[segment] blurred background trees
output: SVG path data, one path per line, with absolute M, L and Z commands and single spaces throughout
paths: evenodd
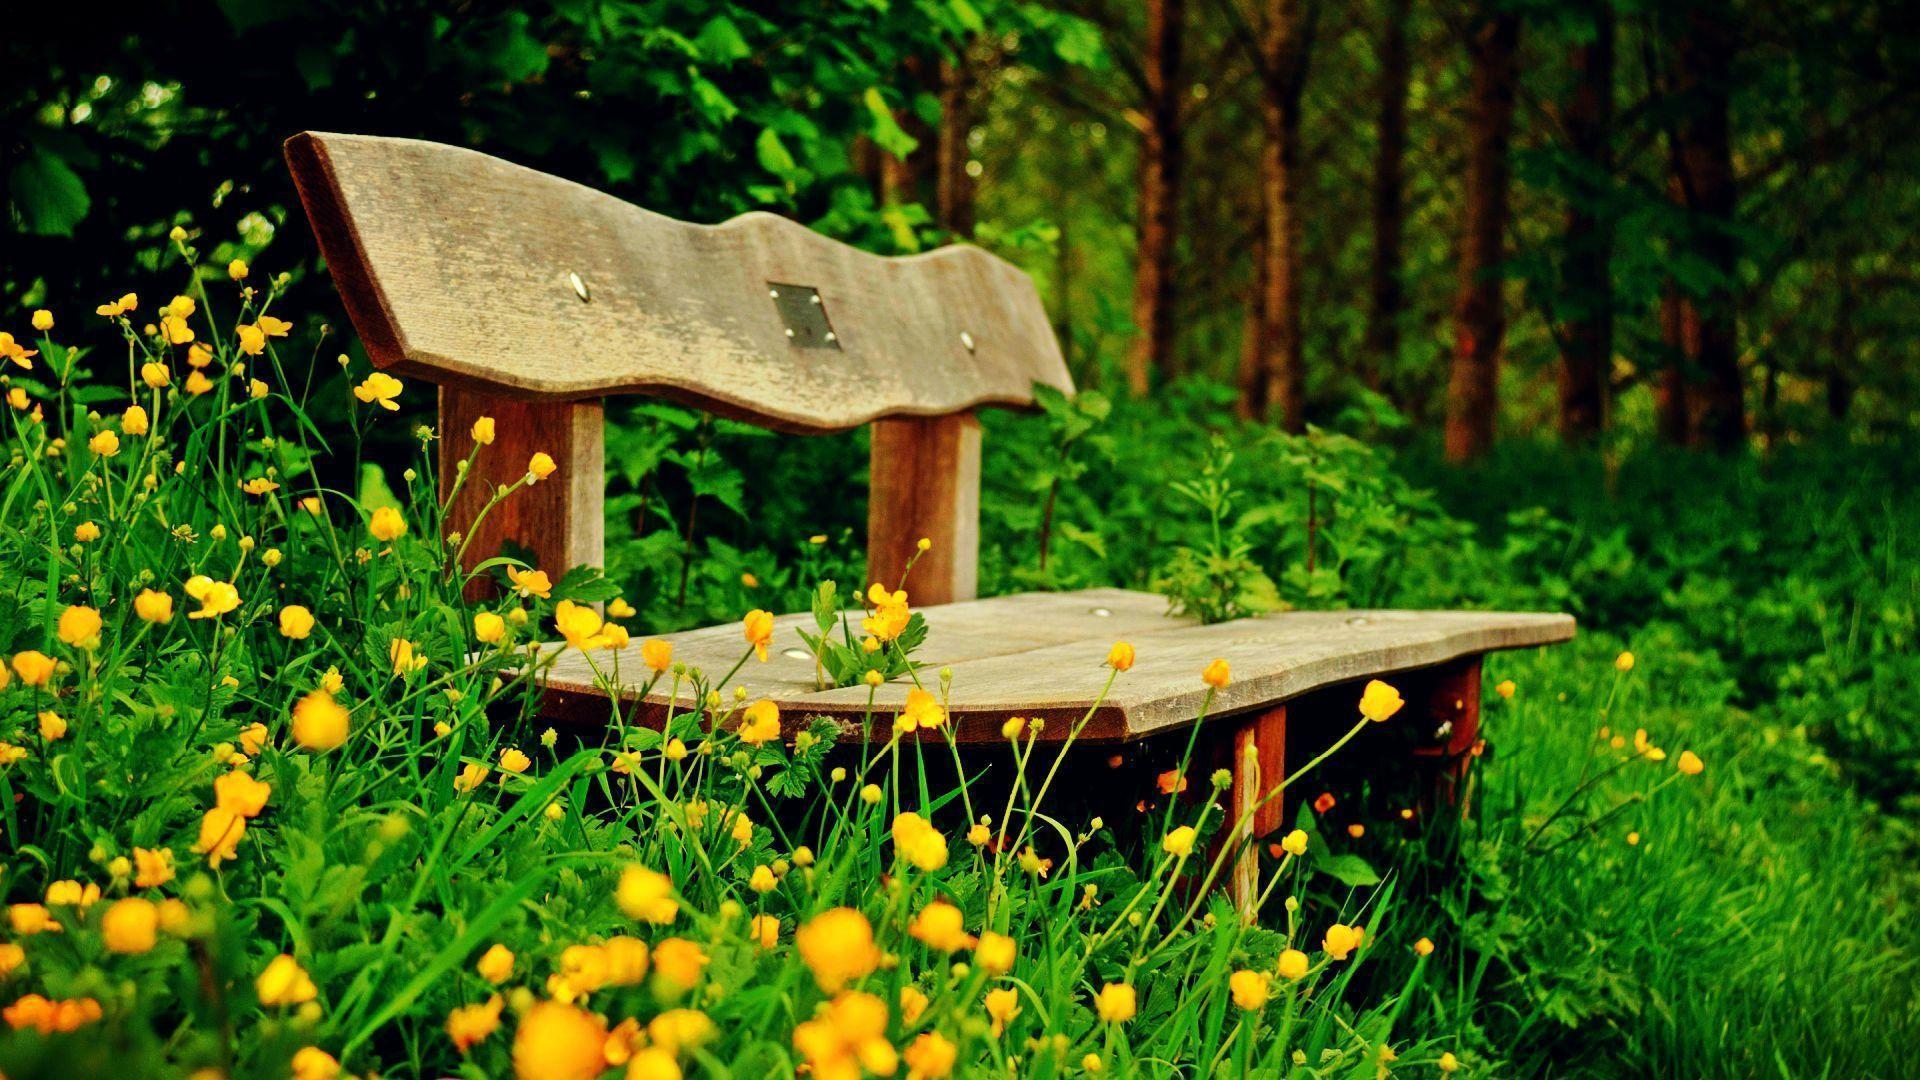
M 1912 427 L 1920 397 L 1915 259 L 1920 206 L 1920 8 L 1871 0 L 1375 0 L 1343 5 L 1320 0 L 866 0 L 776 7 L 723 0 L 538 0 L 532 3 L 161 2 L 103 15 L 80 8 L 25 14 L 0 43 L 0 176 L 5 182 L 0 299 L 79 313 L 126 285 L 127 252 L 150 260 L 172 224 L 187 222 L 238 255 L 274 247 L 269 266 L 312 267 L 312 247 L 278 154 L 284 137 L 307 128 L 425 137 L 476 147 L 695 221 L 767 207 L 872 249 L 899 253 L 966 236 L 1009 256 L 1039 278 L 1081 384 L 1141 396 L 1186 379 L 1229 386 L 1239 414 L 1295 431 L 1310 423 L 1377 438 L 1434 439 L 1456 460 L 1479 456 L 1500 436 L 1738 448 L 1834 431 L 1859 436 Z M 321 279 L 301 270 L 292 284 L 302 311 L 335 312 Z

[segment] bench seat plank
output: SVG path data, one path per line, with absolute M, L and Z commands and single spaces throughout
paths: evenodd
M 1135 667 L 1120 677 L 1081 737 L 1092 742 L 1121 742 L 1180 727 L 1195 718 L 1206 692 L 1199 673 L 1214 657 L 1228 660 L 1234 679 L 1215 701 L 1214 716 L 1261 710 L 1325 686 L 1416 669 L 1483 652 L 1553 643 L 1572 638 L 1575 620 L 1564 614 L 1457 611 L 1294 611 L 1206 626 L 1168 614 L 1165 598 L 1142 592 L 1099 589 L 1068 593 L 1030 593 L 924 608 L 930 636 L 916 657 L 924 662 L 921 678 L 931 688 L 942 666 L 954 670 L 950 705 L 957 737 L 964 741 L 997 740 L 1001 722 L 1014 715 L 1045 719 L 1044 739 L 1062 738 L 1093 703 L 1105 678 L 1103 662 L 1112 642 L 1126 639 L 1138 650 Z M 816 690 L 812 663 L 792 628 L 812 625 L 805 613 L 780 617 L 767 663 L 749 660 L 735 680 L 752 696 L 774 699 L 790 726 L 821 714 L 857 724 L 868 708 L 868 687 Z M 550 714 L 605 717 L 606 703 L 585 656 L 569 649 L 559 657 L 548 677 Z M 733 666 L 745 647 L 738 623 L 670 635 L 676 659 L 717 678 Z M 891 716 L 904 702 L 911 683 L 901 679 L 872 692 L 876 715 Z M 657 723 L 670 698 L 667 678 L 635 712 L 642 723 Z M 636 684 L 637 648 L 622 654 L 621 684 Z M 594 658 L 603 671 L 612 671 L 611 657 L 603 652 Z M 682 687 L 680 708 L 693 705 L 691 688 Z M 639 687 L 628 685 L 621 696 L 632 703 Z

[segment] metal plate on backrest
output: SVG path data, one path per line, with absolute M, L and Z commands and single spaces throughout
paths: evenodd
M 768 282 L 769 294 L 788 340 L 797 348 L 840 350 L 840 344 L 829 320 L 821 294 L 813 287 L 774 282 Z

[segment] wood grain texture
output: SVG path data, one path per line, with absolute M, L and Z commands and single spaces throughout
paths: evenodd
M 973 599 L 977 596 L 981 446 L 981 423 L 970 412 L 944 417 L 875 420 L 872 428 L 868 528 L 868 580 L 895 587 L 923 537 L 932 545 L 914 564 L 907 591 L 917 605 L 933 605 Z
M 846 429 L 879 417 L 945 415 L 984 405 L 1029 406 L 1036 381 L 1071 393 L 1072 383 L 1033 283 L 1015 267 L 979 249 L 958 245 L 911 257 L 882 258 L 839 243 L 772 214 L 751 213 L 714 227 L 682 223 L 581 186 L 469 150 L 422 141 L 308 132 L 289 139 L 285 152 L 301 197 L 345 304 L 376 365 L 497 395 L 580 400 L 623 392 L 657 395 L 780 430 L 819 432 Z M 816 289 L 838 347 L 795 346 L 769 289 L 782 283 Z M 569 275 L 579 276 L 590 299 L 579 297 Z
M 549 453 L 559 468 L 554 475 L 513 494 L 489 511 L 465 552 L 466 569 L 500 553 L 504 539 L 532 550 L 537 568 L 547 571 L 554 580 L 576 565 L 604 564 L 604 415 L 600 402 L 532 401 L 495 397 L 452 387 L 441 388 L 439 462 L 442 491 L 450 491 L 473 446 L 470 429 L 477 418 L 490 415 L 495 421 L 495 442 L 479 450 L 447 518 L 447 530 L 467 534 L 495 488 L 511 484 L 526 475 L 534 452 Z M 483 598 L 490 591 L 487 579 L 478 579 L 467 587 L 469 599 Z
M 997 741 L 1000 724 L 1013 715 L 1045 719 L 1044 740 L 1061 739 L 1094 706 L 1106 674 L 1102 665 L 1112 641 L 1128 640 L 1137 648 L 1137 661 L 1093 712 L 1082 740 L 1115 743 L 1191 724 L 1206 694 L 1199 673 L 1215 657 L 1228 659 L 1234 680 L 1214 701 L 1213 720 L 1265 709 L 1312 690 L 1434 665 L 1482 652 L 1567 641 L 1575 630 L 1571 616 L 1540 613 L 1347 611 L 1283 613 L 1203 627 L 1166 613 L 1165 599 L 1144 593 L 1098 588 L 1074 593 L 1028 593 L 923 609 L 931 631 L 918 656 L 930 670 L 948 666 L 953 672 L 951 710 L 957 736 L 966 741 Z M 808 615 L 779 618 L 769 663 L 749 662 L 737 679 L 751 695 L 776 700 L 794 731 L 809 716 L 830 716 L 857 725 L 868 712 L 868 688 L 815 690 L 812 662 L 793 631 Z M 607 718 L 607 699 L 580 653 L 564 652 L 550 673 L 551 716 L 594 724 Z M 745 648 L 736 624 L 668 636 L 679 660 L 717 675 L 728 670 Z M 890 718 L 904 703 L 910 684 L 895 682 L 873 691 L 876 715 Z M 656 722 L 670 701 L 666 688 L 658 687 L 638 711 L 642 722 Z M 691 688 L 682 688 L 681 709 L 693 704 Z M 627 685 L 622 698 L 634 698 L 637 689 Z
M 1262 807 L 1260 803 L 1285 777 L 1286 707 L 1282 705 L 1239 718 L 1233 732 L 1233 760 L 1229 826 L 1246 831 L 1234 833 L 1229 842 L 1240 844 L 1229 877 L 1229 893 L 1243 920 L 1251 923 L 1257 914 L 1255 907 L 1259 889 L 1259 839 L 1280 829 L 1284 821 L 1282 798 L 1276 797 Z

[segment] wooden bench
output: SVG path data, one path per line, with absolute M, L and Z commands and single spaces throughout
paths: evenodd
M 551 573 L 603 561 L 603 397 L 629 393 L 659 396 L 781 431 L 816 434 L 872 424 L 868 580 L 895 583 L 922 536 L 932 545 L 913 570 L 910 593 L 930 630 L 916 660 L 953 669 L 951 712 L 959 740 L 994 741 L 1011 715 L 1045 718 L 1044 738 L 1061 739 L 1094 701 L 1107 648 L 1118 639 L 1136 645 L 1138 664 L 1118 681 L 1080 737 L 1091 744 L 1122 744 L 1191 726 L 1206 693 L 1199 671 L 1215 657 L 1228 660 L 1234 679 L 1216 698 L 1205 737 L 1234 771 L 1233 808 L 1251 807 L 1284 773 L 1288 702 L 1315 700 L 1367 678 L 1400 676 L 1420 752 L 1461 763 L 1477 743 L 1481 654 L 1569 639 L 1574 621 L 1563 614 L 1303 610 L 1207 626 L 1170 615 L 1164 598 L 1114 588 L 976 599 L 981 432 L 974 409 L 1031 406 L 1035 384 L 1074 389 L 1037 293 L 1023 272 L 967 245 L 904 258 L 875 257 L 763 212 L 707 227 L 678 222 L 560 179 L 460 148 L 410 140 L 306 133 L 286 145 L 294 179 L 349 314 L 376 365 L 439 385 L 442 485 L 468 456 L 471 420 L 495 416 L 499 441 L 480 457 L 448 524 L 463 530 L 494 485 L 515 481 L 536 449 L 553 455 L 560 474 L 498 506 L 468 550 L 473 561 L 494 555 L 506 539 L 528 548 Z M 858 722 L 867 709 L 868 688 L 817 689 L 813 662 L 793 630 L 808 614 L 779 617 L 770 660 L 743 675 L 794 724 L 822 714 Z M 548 679 L 549 713 L 607 716 L 607 696 L 580 652 L 563 654 Z M 732 668 L 744 645 L 738 623 L 672 635 L 676 659 L 714 674 Z M 1255 866 L 1250 844 L 1233 874 L 1234 894 L 1246 903 Z M 634 709 L 642 721 L 660 719 L 669 704 L 664 684 Z M 1259 835 L 1284 821 L 1276 799 L 1254 821 Z M 889 718 L 907 690 L 893 683 L 878 691 Z

